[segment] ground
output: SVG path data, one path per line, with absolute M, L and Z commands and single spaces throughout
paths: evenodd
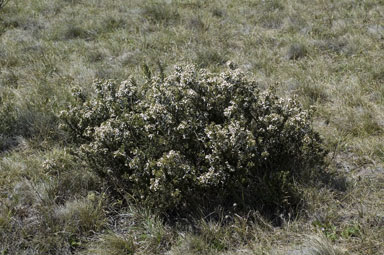
M 3 254 L 272 254 L 384 254 L 384 161 L 384 2 L 380 0 L 353 1 L 297 0 L 234 1 L 224 0 L 201 1 L 197 0 L 140 1 L 62 0 L 10 0 L 0 10 L 0 249 Z M 328 157 L 329 170 L 340 173 L 336 189 L 305 190 L 304 195 L 309 203 L 304 212 L 296 218 L 284 218 L 279 226 L 272 225 L 256 212 L 250 212 L 248 216 L 224 215 L 222 220 L 197 219 L 193 229 L 166 224 L 148 209 L 133 206 L 120 209 L 119 202 L 109 198 L 103 183 L 88 167 L 75 159 L 68 149 L 70 142 L 59 127 L 59 113 L 72 101 L 71 88 L 79 86 L 92 93 L 90 85 L 94 79 L 125 79 L 130 76 L 140 77 L 146 66 L 155 71 L 162 69 L 167 73 L 177 64 L 192 64 L 217 72 L 225 70 L 227 61 L 231 61 L 239 68 L 258 81 L 261 89 L 274 86 L 281 97 L 297 97 L 304 107 L 316 109 L 314 127 L 322 136 L 330 153 Z M 231 224 L 223 224 L 227 216 L 232 218 Z

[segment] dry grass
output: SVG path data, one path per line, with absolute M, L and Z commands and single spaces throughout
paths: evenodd
M 384 254 L 384 202 L 384 161 L 384 102 L 383 25 L 384 5 L 382 0 L 354 1 L 350 0 L 328 1 L 319 0 L 217 1 L 192 0 L 188 1 L 150 1 L 12 0 L 0 2 L 0 253 L 5 254 L 271 254 Z M 305 107 L 314 106 L 317 110 L 314 125 L 323 136 L 330 151 L 330 170 L 346 175 L 347 185 L 342 179 L 331 188 L 304 191 L 309 205 L 298 218 L 282 219 L 280 226 L 273 226 L 255 213 L 247 216 L 225 215 L 217 221 L 198 220 L 189 227 L 168 225 L 146 210 L 133 207 L 120 211 L 120 201 L 108 200 L 108 189 L 81 164 L 67 152 L 68 141 L 58 128 L 57 115 L 70 100 L 70 91 L 73 86 L 87 87 L 96 78 L 111 78 L 122 79 L 143 72 L 143 63 L 156 72 L 159 63 L 168 71 L 175 63 L 191 63 L 215 71 L 224 69 L 226 60 L 231 60 L 239 67 L 253 76 L 265 87 L 274 85 L 281 96 L 297 96 Z

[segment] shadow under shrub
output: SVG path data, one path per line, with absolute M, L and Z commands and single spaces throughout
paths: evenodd
M 79 146 L 77 153 L 88 162 L 95 171 L 108 182 L 115 193 L 135 202 L 141 203 L 168 214 L 181 214 L 201 210 L 210 210 L 215 207 L 233 208 L 234 203 L 238 209 L 258 208 L 271 212 L 281 212 L 296 207 L 302 201 L 297 188 L 298 184 L 314 184 L 321 171 L 325 154 L 320 137 L 311 127 L 311 112 L 302 110 L 299 104 L 294 100 L 284 100 L 277 97 L 273 91 L 260 92 L 255 82 L 247 79 L 238 69 L 214 75 L 204 70 L 196 70 L 194 66 L 175 67 L 174 73 L 166 77 L 162 76 L 149 78 L 144 84 L 138 84 L 131 78 L 120 83 L 112 80 L 95 82 L 95 96 L 88 97 L 80 91 L 74 93 L 78 98 L 77 102 L 61 113 L 64 127 Z

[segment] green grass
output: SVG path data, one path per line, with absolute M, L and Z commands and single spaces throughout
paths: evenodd
M 383 24 L 384 2 L 380 0 L 353 1 L 291 0 L 245 1 L 216 0 L 208 1 L 195 0 L 153 1 L 10 0 L 0 11 L 0 253 L 5 254 L 282 254 L 303 250 L 310 254 L 381 254 L 384 249 L 384 186 L 384 103 Z M 213 71 L 225 70 L 228 59 L 255 78 L 263 89 L 274 85 L 280 95 L 286 97 L 297 96 L 305 108 L 314 107 L 316 111 L 315 127 L 323 136 L 330 151 L 329 169 L 345 176 L 349 183 L 334 183 L 340 189 L 305 190 L 304 194 L 310 202 L 300 216 L 282 219 L 279 226 L 273 225 L 255 212 L 244 215 L 223 215 L 214 221 L 208 218 L 198 219 L 193 223 L 174 225 L 164 222 L 150 210 L 136 207 L 122 208 L 120 202 L 109 198 L 108 189 L 85 165 L 70 154 L 68 138 L 59 129 L 58 114 L 69 104 L 71 88 L 78 86 L 87 89 L 95 78 L 125 79 L 130 75 L 138 77 L 144 72 L 143 64 L 156 73 L 160 62 L 166 73 L 176 64 L 192 63 Z

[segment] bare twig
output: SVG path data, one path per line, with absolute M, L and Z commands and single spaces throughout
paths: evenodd
M 10 1 L 8 0 L 0 0 L 0 10 Z

